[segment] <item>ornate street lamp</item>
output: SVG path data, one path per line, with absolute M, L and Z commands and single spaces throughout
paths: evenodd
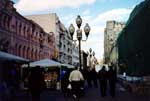
M 79 14 L 76 19 L 76 23 L 78 27 L 78 29 L 76 31 L 77 37 L 76 35 L 77 39 L 77 40 L 73 40 L 73 36 L 75 31 L 75 28 L 72 23 L 69 27 L 69 32 L 73 41 L 77 41 L 78 40 L 79 44 L 79 64 L 81 70 L 81 41 L 86 41 L 88 38 L 90 30 L 90 27 L 87 22 L 84 28 L 85 36 L 86 36 L 86 40 L 82 40 L 82 30 L 80 28 L 82 24 L 82 20 Z

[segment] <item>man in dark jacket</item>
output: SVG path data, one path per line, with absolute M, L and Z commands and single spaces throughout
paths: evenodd
M 115 91 L 116 85 L 117 75 L 115 69 L 114 71 L 112 64 L 110 67 L 109 65 L 108 77 L 109 87 L 110 91 L 109 89 L 110 93 L 110 94 L 113 98 L 115 95 Z
M 105 66 L 103 66 L 101 70 L 98 72 L 98 76 L 100 84 L 100 89 L 101 95 L 102 97 L 106 96 L 107 82 L 107 72 L 105 68 Z

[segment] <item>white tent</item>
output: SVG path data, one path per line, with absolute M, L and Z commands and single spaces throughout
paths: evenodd
M 52 66 L 56 67 L 60 67 L 62 65 L 60 63 L 49 59 L 45 59 L 41 60 L 29 63 L 29 66 L 32 67 L 38 66 L 45 67 L 52 67 Z M 24 65 L 21 67 L 28 67 L 28 65 Z

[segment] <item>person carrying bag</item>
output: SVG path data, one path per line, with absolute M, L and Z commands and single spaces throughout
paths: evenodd
M 79 97 L 80 90 L 81 82 L 82 81 L 84 81 L 84 78 L 82 74 L 78 69 L 78 67 L 75 67 L 75 70 L 74 70 L 70 73 L 69 80 L 71 82 L 71 86 L 74 99 L 75 98 Z

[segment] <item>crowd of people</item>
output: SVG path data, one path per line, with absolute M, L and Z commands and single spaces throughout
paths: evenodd
M 117 77 L 116 71 L 114 70 L 113 66 L 109 66 L 109 70 L 107 71 L 105 66 L 103 66 L 101 70 L 98 71 L 100 72 L 96 72 L 95 69 L 94 69 L 90 71 L 86 70 L 88 71 L 82 70 L 78 70 L 77 66 L 75 69 L 75 70 L 67 72 L 64 76 L 62 80 L 62 90 L 65 94 L 69 91 L 70 92 L 67 87 L 71 84 L 71 89 L 73 97 L 76 98 L 82 95 L 84 95 L 83 89 L 84 91 L 84 85 L 85 81 L 86 81 L 88 85 L 88 89 L 89 88 L 93 87 L 98 88 L 98 84 L 99 84 L 100 92 L 101 96 L 104 97 L 108 94 L 105 92 L 109 91 L 110 95 L 113 97 L 115 97 L 115 92 Z M 99 79 L 99 83 L 97 82 Z M 70 90 L 70 87 L 69 88 Z M 110 90 L 107 90 L 108 89 Z
M 100 87 L 101 96 L 103 97 L 107 96 L 106 95 L 107 88 L 109 88 L 110 94 L 112 97 L 115 97 L 115 87 L 116 89 L 115 85 L 116 87 L 117 76 L 116 72 L 111 65 L 110 67 L 109 65 L 109 69 L 107 72 L 105 66 L 103 66 L 101 70 L 98 72 L 98 76 Z M 109 85 L 109 87 L 106 86 Z
M 74 97 L 72 98 L 77 98 L 82 96 L 85 94 L 84 90 L 85 86 L 85 82 L 87 82 L 88 86 L 88 88 L 94 87 L 97 88 L 99 87 L 100 89 L 100 93 L 102 97 L 105 97 L 107 95 L 107 91 L 109 91 L 110 95 L 113 97 L 115 97 L 115 87 L 117 78 L 116 73 L 116 72 L 113 68 L 113 66 L 109 66 L 109 70 L 107 71 L 105 66 L 103 66 L 102 69 L 97 72 L 96 73 L 95 69 L 91 70 L 92 71 L 79 70 L 78 67 L 74 67 L 76 68 L 72 70 L 66 70 L 66 71 L 61 79 L 61 89 L 64 94 L 64 96 L 68 96 L 68 94 L 72 94 L 70 95 Z M 44 80 L 44 76 L 43 71 L 39 68 L 41 67 L 35 67 L 37 68 L 32 68 L 30 73 L 29 74 L 28 78 L 29 84 L 29 90 L 32 96 L 32 100 L 34 101 L 38 101 L 40 98 L 40 94 L 42 91 L 45 85 Z M 99 81 L 99 82 L 96 81 L 100 80 Z M 107 90 L 108 89 L 110 90 Z

